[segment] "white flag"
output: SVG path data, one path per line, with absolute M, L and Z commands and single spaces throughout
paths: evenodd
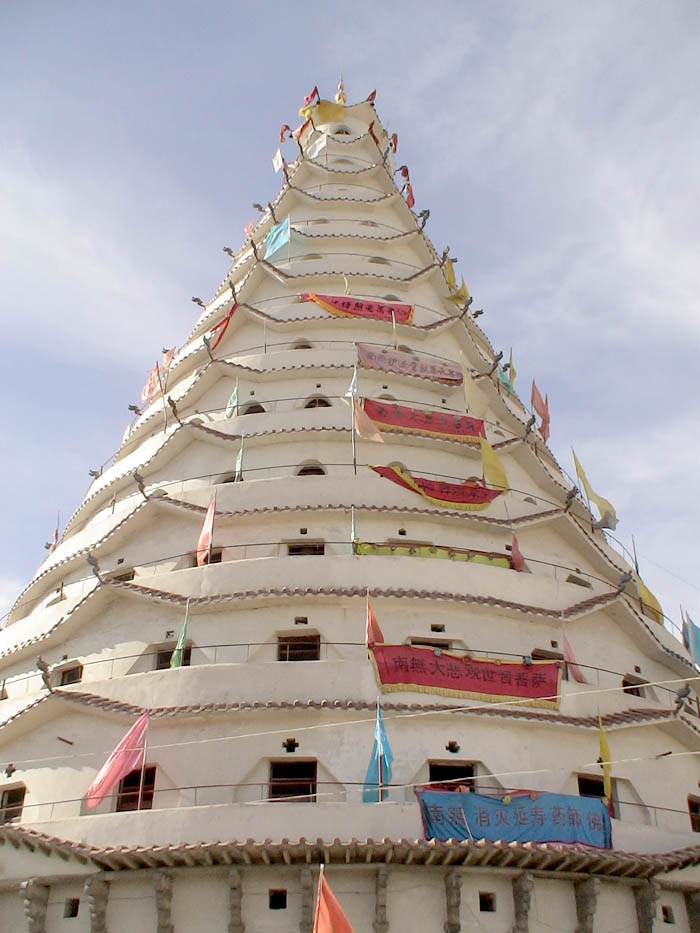
M 278 148 L 272 160 L 273 167 L 276 173 L 280 172 L 283 166 L 284 162 L 280 147 Z

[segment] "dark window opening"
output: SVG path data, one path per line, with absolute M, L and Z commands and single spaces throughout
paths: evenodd
M 320 635 L 294 635 L 292 636 L 278 636 L 278 661 L 314 661 L 320 659 Z
M 479 908 L 480 912 L 496 912 L 496 895 L 492 892 L 483 892 L 479 891 Z
M 288 556 L 322 556 L 325 552 L 325 547 L 324 543 L 320 543 L 304 542 L 305 543 L 292 544 L 288 544 Z
M 110 578 L 112 582 L 130 582 L 134 580 L 135 574 L 134 568 L 123 573 L 111 576 Z
M 436 633 L 440 633 L 445 631 L 445 625 L 443 624 L 431 624 L 431 631 Z
M 269 910 L 277 910 L 286 909 L 287 905 L 287 893 L 286 889 L 269 889 Z
M 8 789 L 2 792 L 0 796 L 0 824 L 11 822 L 17 820 L 21 817 L 26 791 L 25 785 L 20 786 Z
M 449 762 L 437 761 L 429 761 L 429 780 L 431 784 L 446 784 L 444 789 L 453 790 L 459 790 L 465 786 L 473 790 L 475 771 L 474 763 L 465 761 L 453 761 Z
M 592 584 L 587 580 L 572 573 L 566 577 L 566 582 L 574 584 L 583 587 L 587 588 L 592 589 Z
M 285 799 L 294 798 L 299 802 L 315 802 L 317 786 L 317 760 L 307 761 L 270 761 L 269 799 Z
M 447 639 L 435 639 L 419 637 L 410 638 L 410 642 L 411 646 L 428 647 L 438 650 L 448 650 L 451 645 L 451 641 Z
M 61 670 L 60 681 L 60 685 L 64 686 L 80 682 L 83 674 L 83 667 L 80 663 Z
M 322 466 L 315 464 L 307 464 L 299 468 L 297 472 L 297 476 L 322 475 L 326 475 L 326 471 Z
M 622 679 L 622 687 L 624 692 L 637 697 L 644 698 L 645 694 L 644 686 L 646 681 L 632 674 L 625 674 Z
M 557 650 L 534 648 L 530 655 L 533 660 L 556 660 L 561 662 L 562 672 L 562 680 L 568 681 L 568 669 L 566 663 L 564 663 L 564 657 L 563 653 Z
M 246 406 L 239 414 L 244 415 L 259 413 L 265 413 L 264 407 L 258 403 L 253 403 Z
M 306 409 L 321 408 L 331 407 L 331 403 L 326 399 L 320 396 L 311 398 L 304 406 Z
M 163 670 L 169 668 L 175 648 L 162 649 L 157 652 L 154 670 Z M 191 666 L 191 658 L 192 648 L 189 646 L 184 649 L 182 656 L 182 661 L 181 666 Z
M 63 918 L 73 918 L 78 917 L 80 901 L 80 898 L 69 898 L 65 900 L 64 905 Z
M 299 342 L 292 346 L 292 350 L 313 349 L 312 344 L 304 342 Z
M 700 833 L 700 798 L 688 796 L 688 807 L 692 831 Z
M 0 700 L 4 700 L 8 698 L 8 695 L 6 687 L 6 681 L 4 678 L 0 683 Z
M 579 796 L 595 797 L 604 800 L 605 798 L 603 777 L 598 777 L 586 775 L 579 775 L 577 779 L 578 781 Z M 619 807 L 616 798 L 615 781 L 611 779 L 612 807 L 612 816 L 619 819 Z
M 156 766 L 149 766 L 144 769 L 139 768 L 132 771 L 123 778 L 119 785 L 116 807 L 116 812 L 122 812 L 140 809 L 152 809 L 154 795 Z
M 294 621 L 296 625 L 301 625 L 299 624 L 307 625 L 308 623 L 308 617 L 304 616 L 299 616 L 295 617 Z
M 662 905 L 661 909 L 662 913 L 662 922 L 668 924 L 675 924 L 675 918 L 672 906 L 668 905 Z

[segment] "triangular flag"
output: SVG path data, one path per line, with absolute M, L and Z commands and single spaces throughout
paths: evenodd
M 171 669 L 177 668 L 182 666 L 184 653 L 186 644 L 188 619 L 189 615 L 189 597 L 186 604 L 186 610 L 185 619 L 175 648 L 171 657 L 170 664 Z
M 384 644 L 384 637 L 373 611 L 368 590 L 367 595 L 366 622 L 366 648 L 371 649 L 376 643 Z
M 366 99 L 366 103 L 367 102 L 373 103 L 376 99 L 376 89 L 375 89 L 370 92 Z
M 525 560 L 523 555 L 519 548 L 517 537 L 514 533 L 512 537 L 511 556 L 511 565 L 514 570 L 518 572 L 524 571 L 525 567 Z
M 312 933 L 354 933 L 353 929 L 325 879 L 323 865 L 320 867 L 314 923 Z
M 272 227 L 266 237 L 265 242 L 266 246 L 265 259 L 267 259 L 276 252 L 288 244 L 290 239 L 290 219 L 288 215 L 287 218 Z
M 141 391 L 141 401 L 145 402 L 153 398 L 157 391 L 159 386 L 159 372 L 158 363 L 157 360 L 149 374 L 147 381 Z
M 415 204 L 415 200 L 411 183 L 409 182 L 406 187 L 406 203 L 409 208 L 413 208 Z
M 567 666 L 569 672 L 575 681 L 582 684 L 588 684 L 589 682 L 585 677 L 575 660 L 574 655 L 566 634 L 564 619 L 562 617 L 562 637 L 563 653 Z
M 700 628 L 693 621 L 686 611 L 683 615 L 683 610 L 681 610 L 683 622 L 683 637 L 685 645 L 689 652 L 693 661 L 696 666 L 700 666 Z
M 209 505 L 199 537 L 196 554 L 197 565 L 201 566 L 208 562 L 210 554 L 213 537 L 213 533 L 214 519 L 216 507 L 216 496 L 215 494 Z
M 242 435 L 239 451 L 236 458 L 235 469 L 235 482 L 243 482 L 243 465 L 244 443 L 244 436 Z
M 228 401 L 225 412 L 225 417 L 230 420 L 234 415 L 238 413 L 238 379 L 236 379 L 235 388 Z
M 132 771 L 142 766 L 150 712 L 146 710 L 128 731 L 114 749 L 88 789 L 86 805 L 88 809 L 93 809 L 108 795 L 119 781 Z
M 635 581 L 638 591 L 640 600 L 644 608 L 649 612 L 656 622 L 662 625 L 664 624 L 664 617 L 662 607 L 654 595 L 643 582 L 638 573 L 635 573 Z
M 377 700 L 374 742 L 363 789 L 363 802 L 370 802 L 375 803 L 383 801 L 388 794 L 384 789 L 391 781 L 393 756 L 386 733 L 380 706 Z
M 462 278 L 460 288 L 452 295 L 447 299 L 451 302 L 458 304 L 466 304 L 471 298 L 463 277 Z
M 358 436 L 369 441 L 384 443 L 384 439 L 376 424 L 367 414 L 359 403 L 353 398 L 352 403 L 354 407 L 354 417 L 355 431 Z
M 516 375 L 516 371 L 514 367 L 513 360 L 513 356 L 512 347 L 510 348 L 509 363 L 509 379 L 512 387 L 515 381 Z
M 609 805 L 612 799 L 611 764 L 611 754 L 609 744 L 602 725 L 602 719 L 599 711 L 598 713 L 599 725 L 599 735 L 600 757 L 603 768 L 604 780 L 604 793 Z
M 272 162 L 275 173 L 279 173 L 279 171 L 283 168 L 284 160 L 280 148 L 278 148 L 273 157 Z
M 176 351 L 176 347 L 172 347 L 163 351 L 163 361 L 161 365 L 161 373 L 164 375 L 168 373 L 170 368 Z
M 453 264 L 448 255 L 445 260 L 443 268 L 444 273 L 447 284 L 450 290 L 453 291 L 456 289 L 456 282 Z
M 493 487 L 500 488 L 505 492 L 509 491 L 509 486 L 505 469 L 501 460 L 485 438 L 479 437 L 480 442 L 482 461 L 483 474 L 488 481 Z
M 543 400 L 533 378 L 531 397 L 531 407 L 541 419 L 540 432 L 544 440 L 547 441 L 550 433 L 550 418 L 548 404 L 548 396 Z
M 575 453 L 572 448 L 572 453 L 574 461 L 576 473 L 586 493 L 588 500 L 594 503 L 598 508 L 600 515 L 600 519 L 595 525 L 596 528 L 607 528 L 611 530 L 615 529 L 618 521 L 616 513 L 614 508 L 608 500 L 594 492 L 579 461 Z
M 307 106 L 311 104 L 315 98 L 319 98 L 319 92 L 317 86 L 315 85 L 312 91 L 304 97 L 304 104 Z
M 497 373 L 499 381 L 504 388 L 508 397 L 512 395 L 513 391 L 513 387 L 511 382 L 505 371 L 502 367 L 498 366 L 497 369 Z

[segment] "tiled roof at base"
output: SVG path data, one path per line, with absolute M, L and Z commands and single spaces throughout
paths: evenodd
M 65 859 L 73 857 L 107 871 L 130 870 L 159 867 L 216 866 L 256 866 L 334 864 L 371 863 L 502 868 L 587 874 L 610 877 L 646 879 L 655 875 L 700 864 L 700 846 L 693 846 L 658 854 L 640 854 L 614 850 L 602 850 L 557 843 L 522 843 L 486 840 L 460 841 L 368 839 L 360 840 L 354 837 L 344 843 L 339 838 L 308 840 L 303 837 L 296 841 L 285 838 L 275 841 L 269 839 L 156 846 L 112 846 L 99 848 L 58 838 L 18 826 L 1 826 L 0 843 L 50 854 L 55 853 Z

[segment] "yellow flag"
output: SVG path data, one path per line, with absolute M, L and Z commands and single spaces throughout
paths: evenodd
M 618 520 L 614 507 L 608 500 L 594 492 L 579 461 L 572 449 L 576 472 L 589 500 L 597 506 L 600 514 L 600 521 L 597 523 L 599 527 L 615 530 Z
M 478 387 L 469 370 L 464 363 L 462 352 L 460 350 L 460 358 L 463 377 L 463 385 L 466 410 L 478 418 L 484 418 L 487 411 L 487 403 L 486 399 L 481 391 Z
M 501 460 L 487 441 L 482 437 L 480 437 L 480 442 L 483 472 L 485 477 L 493 487 L 501 488 L 505 492 L 509 490 L 509 486 L 504 466 Z
M 305 106 L 299 110 L 299 115 L 307 119 L 312 116 L 315 123 L 324 123 L 342 120 L 344 117 L 344 105 L 327 100 L 319 100 L 318 102 Z
M 659 624 L 663 625 L 664 621 L 663 612 L 660 604 L 652 592 L 645 585 L 638 574 L 635 574 L 635 581 L 642 604 Z
M 464 304 L 468 302 L 470 298 L 469 292 L 463 278 L 462 279 L 460 288 L 452 295 L 447 299 L 450 301 L 457 304 Z
M 514 384 L 516 373 L 513 363 L 513 358 L 512 347 L 510 348 L 509 367 L 509 379 L 511 386 Z
M 604 785 L 604 793 L 609 803 L 612 798 L 611 771 L 611 753 L 607 737 L 603 729 L 600 712 L 598 712 L 599 726 L 599 734 L 600 756 L 603 765 Z
M 343 278 L 344 278 L 345 288 L 345 295 L 349 295 L 350 293 L 350 286 L 348 281 L 347 276 L 344 275 Z
M 451 292 L 456 289 L 456 282 L 453 264 L 449 257 L 446 257 L 444 265 L 444 271 L 446 282 Z

